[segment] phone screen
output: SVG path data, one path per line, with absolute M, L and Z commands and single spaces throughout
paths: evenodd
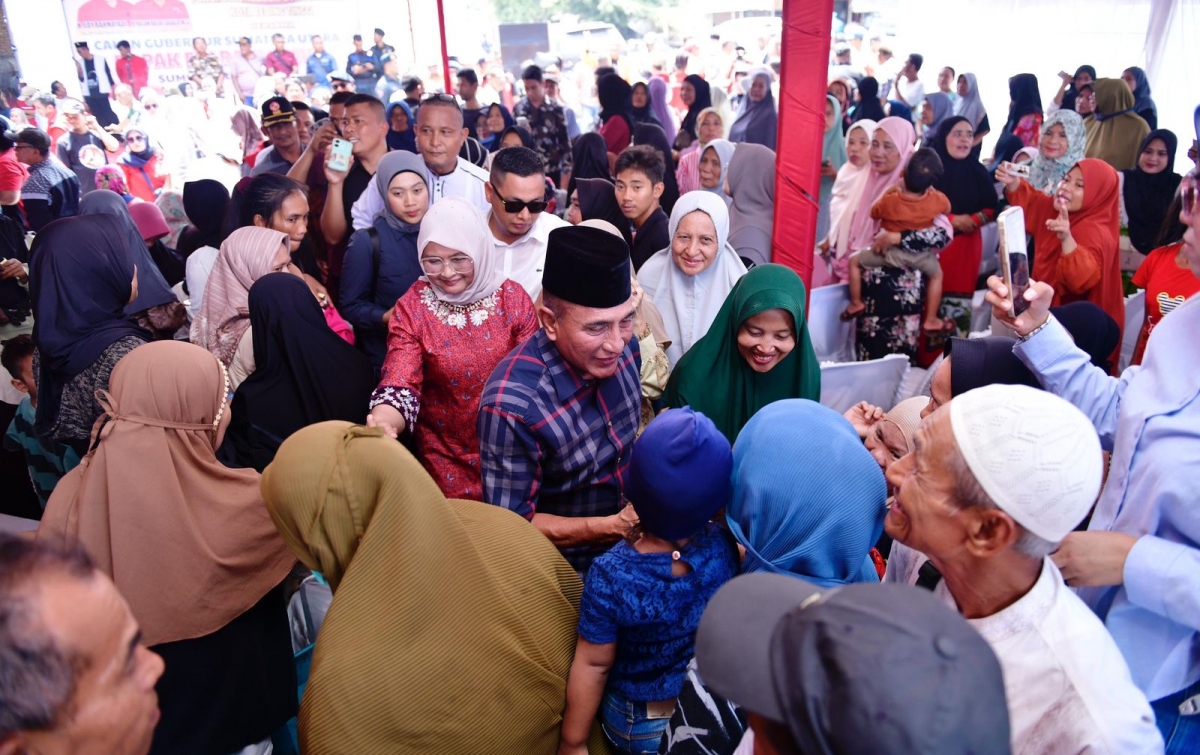
M 330 169 L 341 172 L 349 171 L 353 146 L 350 141 L 339 138 L 335 138 L 330 147 L 330 156 L 328 162 Z
M 998 220 L 1000 235 L 1000 262 L 1005 283 L 1010 293 L 1009 297 L 1013 316 L 1018 316 L 1028 308 L 1029 302 L 1023 297 L 1029 287 L 1030 277 L 1026 239 L 1024 212 L 1021 207 L 1010 207 L 999 215 Z

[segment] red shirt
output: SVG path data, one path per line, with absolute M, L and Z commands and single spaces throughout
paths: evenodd
M 286 50 L 282 52 L 273 51 L 263 59 L 268 75 L 277 72 L 282 72 L 287 74 L 291 74 L 298 68 L 298 62 L 294 54 Z
M 136 98 L 142 89 L 148 85 L 148 66 L 144 57 L 132 55 L 128 58 L 118 56 L 114 62 L 113 67 L 118 78 L 121 82 L 131 86 Z
M 1152 250 L 1132 278 L 1133 284 L 1145 290 L 1145 317 L 1131 364 L 1140 364 L 1151 332 L 1164 317 L 1200 291 L 1200 281 L 1190 269 L 1177 265 L 1176 258 L 1182 247 L 1182 242 Z
M 16 159 L 16 153 L 13 148 L 0 155 L 0 192 L 15 191 L 20 192 L 28 175 L 28 168 Z

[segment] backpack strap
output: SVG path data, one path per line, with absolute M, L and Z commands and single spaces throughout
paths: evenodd
M 370 300 L 374 303 L 381 262 L 381 242 L 378 230 L 372 225 L 366 229 L 370 240 L 372 259 L 372 274 L 370 292 Z
M 916 586 L 933 592 L 942 579 L 942 574 L 932 562 L 927 560 L 920 568 L 918 572 L 918 578 L 916 582 Z

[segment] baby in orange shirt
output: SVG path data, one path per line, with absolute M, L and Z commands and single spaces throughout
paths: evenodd
M 922 230 L 933 225 L 937 215 L 950 213 L 949 198 L 931 186 L 944 174 L 941 160 L 932 149 L 922 148 L 913 153 L 904 169 L 904 185 L 891 188 L 871 207 L 871 218 L 881 221 L 882 230 L 898 232 Z M 849 262 L 849 287 L 851 303 L 843 316 L 847 320 L 866 310 L 862 298 L 862 268 L 891 267 L 913 267 L 919 269 L 928 279 L 925 314 L 923 328 L 927 331 L 938 332 L 944 329 L 945 323 L 938 315 L 942 296 L 943 276 L 936 251 L 913 253 L 897 245 L 877 252 L 874 247 L 861 250 L 851 256 Z

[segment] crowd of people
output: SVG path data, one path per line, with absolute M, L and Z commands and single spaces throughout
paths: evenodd
M 369 50 L 359 36 L 343 70 L 315 36 L 306 75 L 281 34 L 261 59 L 247 37 L 229 68 L 197 38 L 188 81 L 165 94 L 146 88 L 147 66 L 125 43 L 112 67 L 78 43 L 81 101 L 54 85 L 22 94 L 0 134 L 0 361 L 17 395 L 5 393 L 5 525 L 33 518 L 30 535 L 0 535 L 0 752 L 195 753 L 725 753 L 1187 753 L 1200 746 L 1200 528 L 1193 487 L 1200 451 L 1193 294 L 1200 289 L 1198 176 L 1173 173 L 1178 136 L 1156 125 L 1148 80 L 1136 67 L 1111 80 L 1084 65 L 1044 109 L 1032 74 L 1018 74 L 994 159 L 979 156 L 989 124 L 973 74 L 940 71 L 936 91 L 920 81 L 923 60 L 853 36 L 832 53 L 822 161 L 816 285 L 848 283 L 860 360 L 900 353 L 931 368 L 928 394 L 883 407 L 861 401 L 843 415 L 821 404 L 822 372 L 807 321 L 809 290 L 794 269 L 773 262 L 779 54 L 769 38 L 692 63 L 686 42 L 672 72 L 603 55 L 583 66 L 595 109 L 562 97 L 562 83 L 584 75 L 528 61 L 514 81 L 487 65 L 459 68 L 453 93 L 405 72 L 379 29 Z M 985 229 L 1006 205 L 1024 208 L 1033 279 L 1017 301 L 999 276 L 979 281 Z M 1124 308 L 1120 229 L 1145 259 L 1131 283 L 1146 289 L 1147 311 L 1132 368 L 1119 372 Z M 969 339 L 969 299 L 982 289 L 991 308 L 992 334 Z

